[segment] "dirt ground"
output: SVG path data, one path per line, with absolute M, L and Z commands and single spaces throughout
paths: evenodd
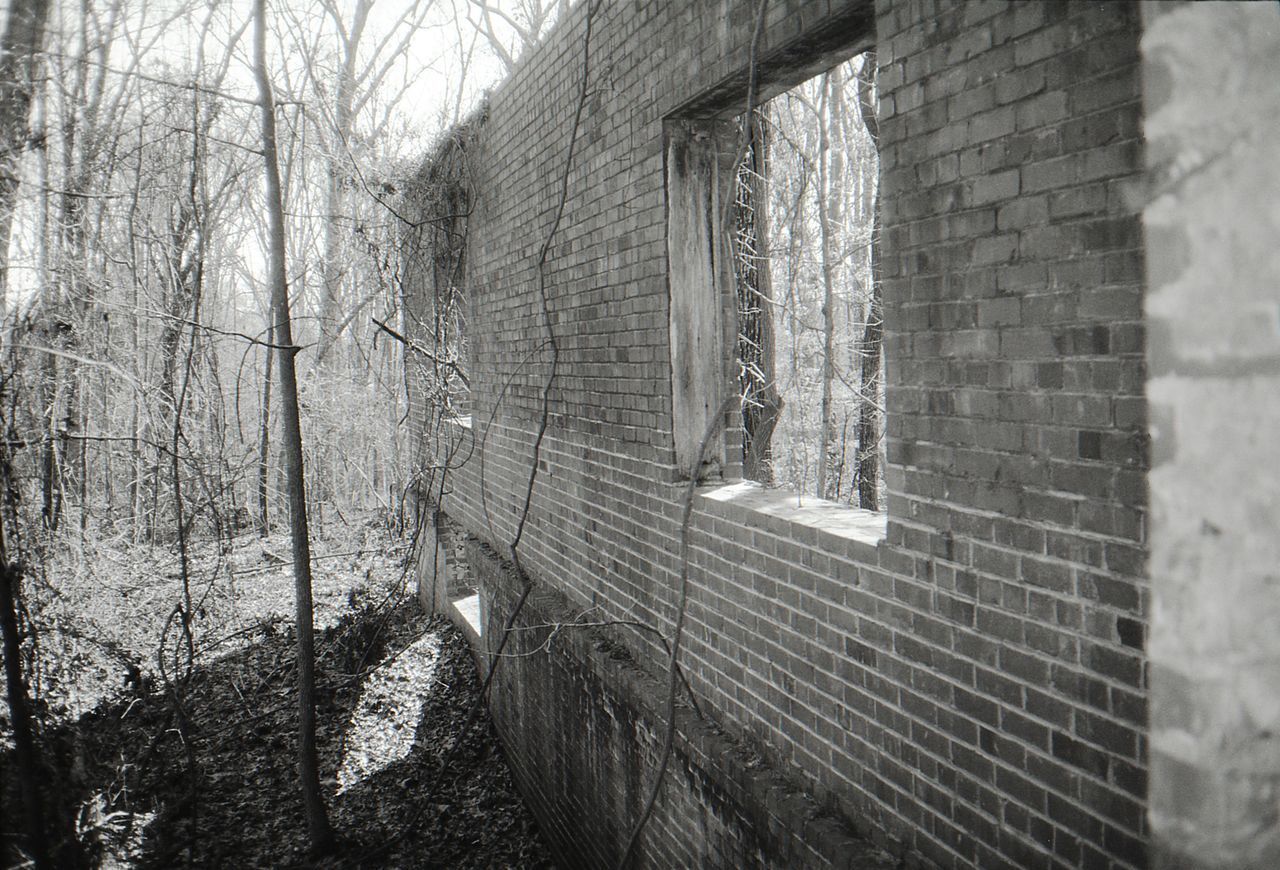
M 352 563 L 345 596 L 341 580 L 319 578 L 329 610 L 317 638 L 318 728 L 322 787 L 339 843 L 339 853 L 318 859 L 310 856 L 296 779 L 295 661 L 292 624 L 279 614 L 235 604 L 239 628 L 218 623 L 218 636 L 235 642 L 213 643 L 211 632 L 193 660 L 177 655 L 183 644 L 159 645 L 161 655 L 173 654 L 165 679 L 145 668 L 136 679 L 128 673 L 129 640 L 114 639 L 119 655 L 84 659 L 101 673 L 95 685 L 122 685 L 85 711 L 66 715 L 93 693 L 85 687 L 58 695 L 57 710 L 46 709 L 42 746 L 46 807 L 59 866 L 126 867 L 499 867 L 550 868 L 545 845 L 517 793 L 486 714 L 461 733 L 479 689 L 464 637 L 441 617 L 426 617 L 403 589 L 386 595 L 374 569 Z M 0 760 L 5 819 L 20 820 L 10 749 Z M 13 824 L 4 824 L 3 867 L 24 863 Z M 387 558 L 381 569 L 390 574 L 397 560 Z M 369 552 L 385 553 L 375 541 Z

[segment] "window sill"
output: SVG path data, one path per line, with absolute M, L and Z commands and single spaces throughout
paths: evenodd
M 481 615 L 481 607 L 479 593 L 451 601 L 451 608 L 456 617 L 453 621 L 472 635 L 473 643 L 477 643 L 483 638 L 483 623 Z
M 794 491 L 766 488 L 751 480 L 701 487 L 698 491 L 700 506 L 712 512 L 750 524 L 764 525 L 767 531 L 808 540 L 822 549 L 846 552 L 850 557 L 874 561 L 876 548 L 886 537 L 887 514 L 839 504 L 809 496 L 798 497 Z M 796 534 L 800 529 L 808 530 L 808 534 Z

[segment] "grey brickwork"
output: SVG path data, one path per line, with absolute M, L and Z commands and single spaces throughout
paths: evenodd
M 911 863 L 952 867 L 1139 867 L 1147 863 L 1147 453 L 1143 235 L 1138 214 L 1142 166 L 1138 8 L 1123 2 L 770 1 L 759 61 L 766 96 L 874 44 L 879 56 L 889 501 L 886 532 L 878 543 L 730 501 L 696 498 L 685 666 L 693 690 L 714 720 L 853 830 Z M 743 98 L 755 2 L 686 2 L 605 2 L 594 29 L 590 90 L 563 220 L 546 264 L 546 290 L 560 359 L 521 558 L 533 579 L 597 619 L 632 619 L 668 632 L 673 621 L 683 482 L 674 454 L 663 119 L 729 116 Z M 504 554 L 522 507 L 549 366 L 536 260 L 553 218 L 580 76 L 586 3 L 582 3 L 493 95 L 473 153 L 474 204 L 466 229 L 474 456 L 453 475 L 444 508 L 469 533 Z M 509 741 L 517 769 L 563 826 L 575 824 L 570 791 L 524 732 Z M 696 855 L 697 824 L 665 824 L 647 864 L 664 867 L 663 855 Z M 661 671 L 664 652 L 649 633 L 630 631 L 618 638 L 640 670 Z M 510 710 L 496 714 L 513 729 L 553 720 L 531 710 L 516 726 Z M 521 692 L 520 705 L 556 702 Z

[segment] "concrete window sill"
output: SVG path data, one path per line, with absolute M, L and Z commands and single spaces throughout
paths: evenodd
M 886 536 L 887 514 L 839 504 L 809 496 L 798 496 L 794 491 L 766 488 L 751 480 L 703 487 L 698 490 L 699 507 L 747 524 L 765 526 L 767 531 L 809 542 L 822 549 L 847 552 L 854 557 L 874 562 L 876 549 Z
M 467 634 L 471 635 L 471 641 L 477 645 L 483 636 L 483 621 L 479 593 L 451 601 L 451 606 L 456 616 L 454 620 Z

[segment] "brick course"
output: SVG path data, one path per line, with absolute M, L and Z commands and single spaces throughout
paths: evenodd
M 1142 231 L 1124 192 L 1141 169 L 1137 12 L 1127 4 L 989 2 L 771 2 L 759 58 L 766 96 L 874 43 L 879 53 L 889 506 L 885 538 L 877 545 L 698 496 L 691 529 L 691 585 L 684 665 L 706 710 L 865 836 L 919 863 L 948 867 L 1142 866 L 1145 862 L 1147 523 Z M 590 100 L 569 180 L 570 197 L 545 270 L 549 311 L 561 355 L 520 563 L 575 607 L 669 631 L 674 615 L 682 485 L 673 450 L 662 119 L 711 116 L 741 105 L 755 4 L 698 2 L 603 4 L 593 39 Z M 523 504 L 549 363 L 538 293 L 537 252 L 551 225 L 582 66 L 585 3 L 493 94 L 473 159 L 475 205 L 467 227 L 470 361 L 476 454 L 454 474 L 444 509 L 470 533 L 504 552 Z M 554 757 L 538 757 L 524 778 L 568 837 L 582 808 L 557 804 Z M 648 840 L 650 866 L 677 866 L 699 833 L 674 819 Z M 661 669 L 662 646 L 644 632 L 622 640 L 640 668 Z M 522 695 L 529 728 L 551 700 Z M 517 754 L 537 748 L 523 735 L 508 742 Z

